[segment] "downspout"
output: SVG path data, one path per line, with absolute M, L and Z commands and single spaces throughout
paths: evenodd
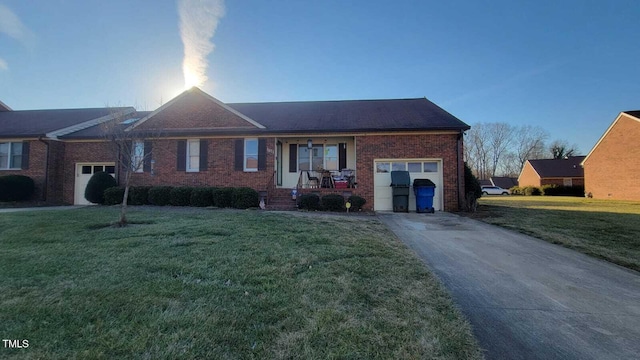
M 42 142 L 46 146 L 45 159 L 45 175 L 43 185 L 42 196 L 42 200 L 46 202 L 47 200 L 47 192 L 49 173 L 49 165 L 48 167 L 49 160 L 49 156 L 50 148 L 49 143 L 43 140 L 41 135 L 38 139 L 38 141 Z

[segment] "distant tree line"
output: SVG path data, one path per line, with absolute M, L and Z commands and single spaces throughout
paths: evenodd
M 566 140 L 557 140 L 547 143 L 550 134 L 541 127 L 528 125 L 516 126 L 504 123 L 479 123 L 472 126 L 465 136 L 465 160 L 478 179 L 488 179 L 493 176 L 504 176 L 517 177 L 527 159 L 562 158 L 577 155 L 578 150 L 576 145 L 569 145 Z

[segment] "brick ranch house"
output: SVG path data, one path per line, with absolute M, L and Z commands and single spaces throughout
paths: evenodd
M 640 144 L 638 140 L 640 136 L 640 111 L 627 111 L 619 114 L 586 157 L 582 163 L 585 177 L 585 192 L 597 199 L 611 199 L 640 201 Z
M 131 108 L 13 111 L 6 106 L 0 107 L 0 174 L 24 174 L 36 180 L 38 198 L 54 203 L 84 204 L 84 186 L 95 171 L 111 172 L 118 179 L 120 174 L 112 144 L 105 140 L 102 124 L 117 121 L 128 131 L 157 134 L 136 144 L 139 154 L 150 153 L 143 167 L 132 176 L 132 185 L 247 186 L 266 194 L 268 199 L 289 197 L 293 188 L 300 192 L 351 194 L 365 197 L 367 210 L 392 210 L 390 170 L 408 170 L 413 178 L 429 178 L 437 185 L 433 204 L 436 210 L 457 211 L 464 198 L 463 135 L 469 126 L 425 98 L 385 100 L 327 101 L 226 104 L 193 87 L 152 112 L 138 112 Z M 410 204 L 415 209 L 415 202 L 411 193 Z
M 518 183 L 520 187 L 532 186 L 539 187 L 546 185 L 573 186 L 580 186 L 584 185 L 584 171 L 580 164 L 585 157 L 583 156 L 571 156 L 563 159 L 547 159 L 527 160 L 522 169 L 518 179 Z

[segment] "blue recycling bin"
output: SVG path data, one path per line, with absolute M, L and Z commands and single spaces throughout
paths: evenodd
M 414 192 L 416 199 L 416 213 L 434 213 L 435 210 L 433 206 L 433 199 L 435 195 L 435 190 L 436 186 L 431 180 L 427 179 L 415 179 L 413 184 Z

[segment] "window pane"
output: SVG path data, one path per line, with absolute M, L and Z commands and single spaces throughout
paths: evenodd
M 93 173 L 94 173 L 98 172 L 103 171 L 103 166 L 94 166 L 93 169 Z
M 114 174 L 115 172 L 115 166 L 105 166 L 105 172 L 109 174 Z
M 419 163 L 414 163 L 410 162 L 409 164 L 408 162 L 408 171 L 411 172 L 422 172 L 422 164 L 418 162 Z
M 437 172 L 438 170 L 438 166 L 437 162 L 424 162 L 424 172 Z
M 257 170 L 258 166 L 258 139 L 245 139 L 245 170 Z
M 199 169 L 199 157 L 195 156 L 193 156 L 189 158 L 189 169 L 194 170 L 195 170 Z
M 189 148 L 189 152 L 190 156 L 199 156 L 199 140 L 189 140 L 188 143 Z
M 141 141 L 136 141 L 134 145 L 134 150 L 133 152 L 135 156 L 139 156 L 140 157 L 144 156 L 144 143 Z
M 406 171 L 406 163 L 404 162 L 393 162 L 392 165 L 392 171 Z
M 390 170 L 390 163 L 386 162 L 382 163 L 376 163 L 376 172 L 379 173 L 388 173 Z
M 325 168 L 329 170 L 339 170 L 338 167 L 338 160 L 337 156 L 338 152 L 337 145 L 327 145 L 324 150 L 325 162 Z
M 8 159 L 9 147 L 9 143 L 0 143 L 0 168 L 8 168 L 9 166 L 8 162 L 9 158 Z
M 324 165 L 323 162 L 323 154 L 324 156 L 323 149 L 323 145 L 313 145 L 313 154 L 312 158 L 313 164 L 312 170 L 315 170 L 322 169 Z
M 93 173 L 91 171 L 92 167 L 90 166 L 82 166 L 82 174 L 89 174 Z
M 22 163 L 22 143 L 20 142 L 13 142 L 15 143 L 11 143 L 11 151 L 10 168 L 21 168 L 22 166 L 21 161 Z
M 306 146 L 306 144 L 304 145 L 300 145 L 299 147 L 298 162 L 298 169 L 301 170 L 310 170 L 310 154 L 309 150 Z
M 247 139 L 245 142 L 245 154 L 256 155 L 258 154 L 258 140 L 256 139 Z

